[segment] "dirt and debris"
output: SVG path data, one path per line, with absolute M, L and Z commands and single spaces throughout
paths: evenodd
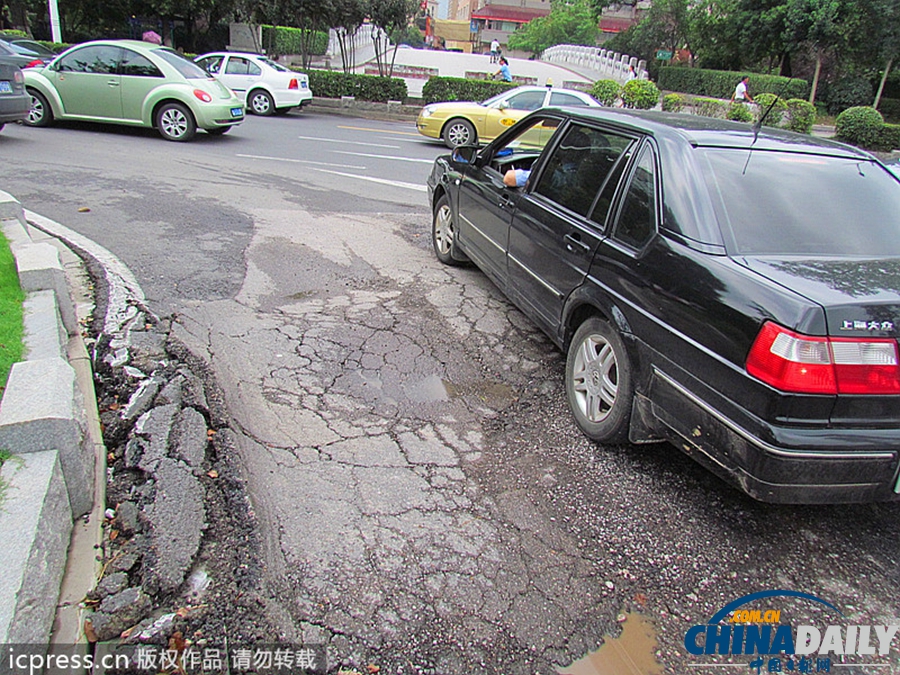
M 102 574 L 84 602 L 93 610 L 86 618 L 83 631 L 90 642 L 148 643 L 165 647 L 173 640 L 212 646 L 274 644 L 282 639 L 267 617 L 261 582 L 260 545 L 255 535 L 254 517 L 238 467 L 235 440 L 221 394 L 206 366 L 170 337 L 171 319 L 160 320 L 142 311 L 124 336 L 98 335 L 94 341 L 92 357 L 100 418 L 108 454 L 106 519 L 104 529 Z

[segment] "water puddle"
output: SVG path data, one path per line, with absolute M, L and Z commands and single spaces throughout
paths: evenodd
M 604 644 L 597 650 L 580 659 L 570 666 L 558 670 L 559 675 L 663 675 L 663 668 L 655 656 L 657 644 L 654 628 L 646 618 L 636 613 L 627 613 L 624 620 L 622 634 L 617 638 L 606 637 Z

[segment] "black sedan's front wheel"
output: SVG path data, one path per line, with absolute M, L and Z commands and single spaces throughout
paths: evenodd
M 456 232 L 453 216 L 448 198 L 445 194 L 438 201 L 435 207 L 433 216 L 432 241 L 435 254 L 439 261 L 447 265 L 460 265 L 461 261 L 456 260 L 453 256 Z
M 583 322 L 576 332 L 569 346 L 566 364 L 565 385 L 568 402 L 578 425 L 587 436 L 595 441 L 607 443 L 622 443 L 627 442 L 633 395 L 633 388 L 631 367 L 624 343 L 615 329 L 607 321 L 595 316 Z
M 53 113 L 49 103 L 44 95 L 37 91 L 32 89 L 28 89 L 31 99 L 31 107 L 26 118 L 23 121 L 24 125 L 36 127 L 47 127 L 53 120 Z
M 181 103 L 169 102 L 160 107 L 157 113 L 156 122 L 159 133 L 167 140 L 182 142 L 191 140 L 196 134 L 196 123 L 190 110 Z

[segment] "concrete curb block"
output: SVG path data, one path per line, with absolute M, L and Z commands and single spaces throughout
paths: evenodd
M 79 335 L 77 318 L 58 250 L 51 243 L 34 243 L 33 232 L 17 199 L 0 190 L 0 225 L 10 244 L 26 299 L 24 306 L 25 360 L 14 364 L 0 403 L 0 447 L 15 456 L 2 467 L 2 475 L 7 487 L 0 510 L 0 566 L 4 573 L 0 579 L 0 643 L 49 644 L 73 531 L 73 518 L 89 513 L 94 503 L 94 449 L 86 436 L 85 406 L 76 381 L 76 372 L 67 359 L 68 337 Z
M 57 450 L 44 450 L 11 460 L 3 465 L 0 475 L 9 486 L 5 493 L 0 521 L 0 539 L 4 544 L 0 549 L 0 568 L 4 571 L 0 578 L 0 644 L 47 644 L 56 611 L 56 600 L 66 563 L 68 545 L 73 525 L 65 484 Z
M 58 448 L 60 455 L 60 462 L 67 487 L 72 511 L 76 518 L 89 512 L 93 503 L 93 458 L 89 448 L 85 448 L 84 437 L 83 408 L 76 387 L 75 370 L 62 357 L 17 362 L 13 365 L 0 406 L 0 446 L 17 455 Z

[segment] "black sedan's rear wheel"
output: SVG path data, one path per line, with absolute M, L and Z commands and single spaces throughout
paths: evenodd
M 452 149 L 464 145 L 471 145 L 477 143 L 477 133 L 473 124 L 467 120 L 462 118 L 456 118 L 449 121 L 444 127 L 442 134 L 445 145 Z
M 159 108 L 156 118 L 156 123 L 159 133 L 167 140 L 182 142 L 191 140 L 196 134 L 196 123 L 190 110 L 181 103 L 169 102 Z
M 28 89 L 31 99 L 31 107 L 26 118 L 23 121 L 24 125 L 36 127 L 47 127 L 53 120 L 53 113 L 48 101 L 40 92 L 32 89 Z
M 593 440 L 606 443 L 622 443 L 627 442 L 633 395 L 633 388 L 631 367 L 624 343 L 618 333 L 607 321 L 595 316 L 584 321 L 576 332 L 570 344 L 567 355 L 565 384 L 568 402 L 577 423 L 584 433 Z
M 435 207 L 433 217 L 432 240 L 435 254 L 439 261 L 447 265 L 457 266 L 463 264 L 453 257 L 453 252 L 456 234 L 452 211 L 447 196 L 443 195 L 438 201 Z

